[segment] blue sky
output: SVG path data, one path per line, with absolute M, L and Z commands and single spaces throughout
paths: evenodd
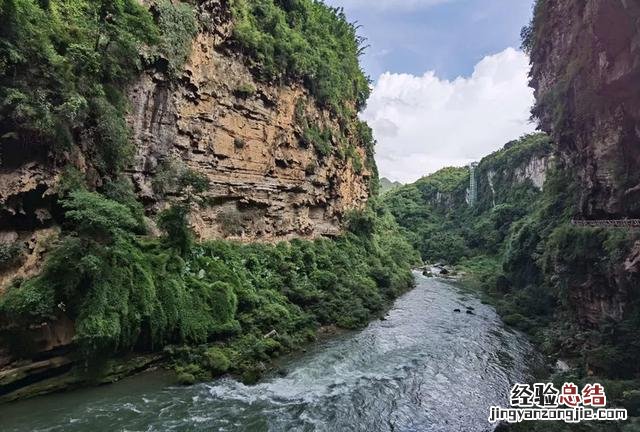
M 519 49 L 521 28 L 530 21 L 534 0 L 325 0 L 328 5 L 344 7 L 347 17 L 361 26 L 359 33 L 367 38 L 370 45 L 362 59 L 363 67 L 373 80 L 374 88 L 368 107 L 361 115 L 372 126 L 378 142 L 377 159 L 381 174 L 394 180 L 411 181 L 445 166 L 467 164 L 499 148 L 508 141 L 535 129 L 535 125 L 529 122 L 529 109 L 534 99 L 527 84 L 528 58 Z
M 384 72 L 408 73 L 419 75 L 429 70 L 435 70 L 441 78 L 452 79 L 460 75 L 467 76 L 472 73 L 475 64 L 487 55 L 497 53 L 508 47 L 518 48 L 520 44 L 520 30 L 530 19 L 534 0 L 326 0 L 331 6 L 343 6 L 350 21 L 356 22 L 362 26 L 359 32 L 368 39 L 369 48 L 362 60 L 366 71 L 374 81 Z

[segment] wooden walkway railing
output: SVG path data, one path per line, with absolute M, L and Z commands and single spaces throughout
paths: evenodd
M 601 227 L 619 227 L 640 228 L 640 219 L 630 219 L 608 220 L 582 220 L 572 219 L 571 222 L 574 225 L 578 226 Z

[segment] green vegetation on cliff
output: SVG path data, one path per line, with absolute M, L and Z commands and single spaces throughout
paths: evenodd
M 123 93 L 125 86 L 147 65 L 154 63 L 161 55 L 169 58 L 173 68 L 179 67 L 185 56 L 185 39 L 190 40 L 195 29 L 195 19 L 191 7 L 184 4 L 175 5 L 168 0 L 153 2 L 158 11 L 156 22 L 150 11 L 135 0 L 101 1 L 73 0 L 4 0 L 0 13 L 0 139 L 4 148 L 4 162 L 11 166 L 18 163 L 27 155 L 41 154 L 44 158 L 51 150 L 56 154 L 68 151 L 81 140 L 88 146 L 87 151 L 96 167 L 105 174 L 117 171 L 129 163 L 132 150 L 125 118 L 126 102 Z M 167 24 L 179 18 L 180 28 Z
M 406 235 L 426 260 L 444 260 L 452 262 L 459 257 L 466 255 L 462 242 L 458 234 L 445 232 L 443 228 L 448 207 L 453 196 L 461 195 L 463 201 L 465 188 L 468 184 L 469 172 L 467 168 L 445 168 L 412 184 L 397 188 L 384 195 L 384 200 L 400 225 L 406 229 Z
M 301 79 L 318 102 L 338 113 L 354 113 L 364 106 L 369 94 L 369 82 L 359 66 L 359 56 L 362 51 L 362 40 L 357 36 L 356 26 L 348 22 L 342 11 L 313 0 L 289 0 L 285 1 L 269 0 L 232 0 L 232 10 L 235 24 L 234 37 L 253 61 L 259 77 L 270 80 Z
M 382 312 L 389 302 L 413 285 L 409 267 L 418 260 L 409 244 L 399 236 L 394 220 L 380 208 L 351 214 L 349 225 L 352 231 L 335 240 L 295 241 L 271 245 L 244 245 L 220 241 L 185 246 L 176 244 L 174 235 L 155 240 L 145 236 L 137 202 L 123 199 L 119 202 L 96 193 L 80 189 L 67 194 L 62 203 L 66 211 L 66 231 L 49 258 L 42 274 L 32 279 L 16 282 L 0 299 L 1 334 L 17 355 L 29 355 L 31 347 L 27 346 L 30 324 L 52 321 L 63 314 L 72 319 L 76 328 L 75 340 L 84 358 L 97 362 L 115 354 L 159 349 L 169 344 L 215 344 L 232 362 L 231 371 L 245 373 L 273 355 L 293 349 L 313 337 L 319 325 L 335 325 L 345 328 L 360 327 Z M 173 230 L 184 221 L 184 214 L 175 211 L 167 216 L 165 226 Z M 184 361 L 185 351 L 200 363 L 204 361 L 199 350 L 176 350 L 178 361 Z M 212 367 L 195 375 L 204 378 L 222 367 Z M 275 330 L 271 338 L 262 337 Z
M 448 168 L 383 195 L 384 202 L 427 262 L 444 261 L 455 266 L 467 283 L 482 289 L 507 323 L 529 333 L 547 355 L 570 359 L 579 367 L 569 376 L 558 377 L 579 382 L 600 379 L 627 380 L 618 382 L 608 381 L 618 394 L 616 404 L 631 404 L 630 391 L 639 385 L 633 380 L 637 375 L 640 350 L 636 335 L 640 332 L 640 309 L 633 294 L 624 315 L 607 304 L 618 290 L 631 293 L 640 283 L 636 275 L 624 272 L 625 261 L 640 234 L 627 229 L 608 229 L 572 226 L 570 220 L 577 212 L 575 177 L 571 170 L 552 160 L 548 161 L 544 189 L 537 188 L 529 179 L 523 178 L 524 168 L 534 160 L 551 156 L 554 148 L 545 134 L 535 134 L 507 144 L 504 148 L 484 158 L 475 170 L 479 193 L 474 207 L 465 201 L 470 171 L 466 168 Z M 640 415 L 636 405 L 630 415 Z
M 29 158 L 48 159 L 52 154 L 62 163 L 69 152 L 82 142 L 82 152 L 101 175 L 112 176 L 130 164 L 133 150 L 126 121 L 127 102 L 124 92 L 127 85 L 145 68 L 153 67 L 176 79 L 199 26 L 194 7 L 186 1 L 154 0 L 145 6 L 135 0 L 101 1 L 73 0 L 4 0 L 0 12 L 0 142 L 3 147 L 3 166 L 18 166 Z M 283 82 L 300 81 L 306 86 L 319 104 L 333 111 L 340 118 L 341 140 L 347 137 L 350 144 L 365 147 L 367 166 L 374 171 L 373 150 L 374 140 L 368 127 L 353 120 L 357 111 L 364 105 L 369 93 L 369 82 L 359 66 L 362 41 L 341 11 L 312 0 L 279 2 L 271 0 L 251 1 L 235 0 L 229 5 L 233 21 L 232 47 L 242 52 L 259 79 Z M 310 125 L 305 131 L 305 138 L 316 143 L 320 159 L 333 151 L 328 142 L 326 130 Z M 354 167 L 362 164 L 358 157 L 353 157 Z
M 469 169 L 449 167 L 421 179 L 412 184 L 397 188 L 384 195 L 384 200 L 400 225 L 406 230 L 406 234 L 425 260 L 433 262 L 442 260 L 454 264 L 468 256 L 487 255 L 496 256 L 505 249 L 504 242 L 513 223 L 526 215 L 540 196 L 540 192 L 529 180 L 519 181 L 515 178 L 514 169 L 537 157 L 549 157 L 551 147 L 548 136 L 542 134 L 533 134 L 509 143 L 503 149 L 483 158 L 476 170 L 478 181 L 478 199 L 474 206 L 467 205 L 466 194 L 469 184 Z
M 301 144 L 306 147 L 313 145 L 320 159 L 327 157 L 335 150 L 350 160 L 355 171 L 360 174 L 365 167 L 372 172 L 370 187 L 373 196 L 378 193 L 377 170 L 374 158 L 375 141 L 370 126 L 356 118 L 356 113 L 363 108 L 370 93 L 369 80 L 360 67 L 359 58 L 363 50 L 363 39 L 357 35 L 357 27 L 348 21 L 342 9 L 330 7 L 316 0 L 261 0 L 257 1 L 233 0 L 230 4 L 234 22 L 232 44 L 244 54 L 256 78 L 264 81 L 282 83 L 299 81 L 306 87 L 319 105 L 331 111 L 338 120 L 340 130 L 333 137 L 331 130 L 325 125 L 316 124 L 305 116 L 303 100 L 299 100 L 296 105 L 296 122 L 302 129 Z M 364 161 L 354 148 L 356 144 L 366 150 Z M 307 167 L 308 174 L 314 172 L 314 164 Z M 331 141 L 341 143 L 335 148 L 331 146 Z
M 209 186 L 206 179 L 192 171 L 165 169 L 153 185 L 155 193 L 174 186 L 184 195 L 157 217 L 156 224 L 164 234 L 160 238 L 149 235 L 145 212 L 124 172 L 132 162 L 133 148 L 126 120 L 127 104 L 125 89 L 143 70 L 153 68 L 176 80 L 200 25 L 194 3 L 159 0 L 141 3 L 136 0 L 99 1 L 77 0 L 0 0 L 0 139 L 4 150 L 2 163 L 14 169 L 32 158 L 60 165 L 69 164 L 54 195 L 55 220 L 63 228 L 59 239 L 52 241 L 41 274 L 27 279 L 16 279 L 0 298 L 0 335 L 5 346 L 18 358 L 28 358 L 38 349 L 33 344 L 33 326 L 68 317 L 75 325 L 74 349 L 78 367 L 99 368 L 109 357 L 166 349 L 185 383 L 231 371 L 252 382 L 261 372 L 263 362 L 313 338 L 320 325 L 358 328 L 382 312 L 389 302 L 413 285 L 409 267 L 419 259 L 410 245 L 402 238 L 392 217 L 375 203 L 348 218 L 349 231 L 335 239 L 284 242 L 276 245 L 245 245 L 220 241 L 196 242 L 187 224 L 190 208 Z M 336 150 L 344 160 L 350 159 L 356 172 L 368 168 L 372 174 L 371 193 L 375 195 L 377 181 L 372 130 L 354 117 L 368 97 L 369 84 L 358 63 L 362 42 L 342 12 L 315 1 L 236 0 L 229 3 L 233 24 L 231 49 L 240 49 L 258 78 L 273 83 L 301 81 L 319 105 L 334 112 L 340 136 L 333 136 L 329 126 L 306 123 L 303 138 L 315 147 L 320 160 Z M 21 252 L 4 245 L 0 251 L 0 266 L 11 265 Z M 236 90 L 240 97 L 250 97 L 257 89 L 245 84 Z M 87 173 L 71 168 L 71 160 L 87 168 Z M 364 148 L 366 159 L 361 158 L 358 147 Z M 330 142 L 340 142 L 340 148 L 333 149 Z M 85 177 L 93 177 L 89 188 Z

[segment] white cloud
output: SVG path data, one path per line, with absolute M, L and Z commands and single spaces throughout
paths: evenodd
M 452 81 L 438 78 L 433 70 L 421 76 L 401 74 L 384 73 L 375 85 L 367 106 L 361 117 L 372 127 L 378 141 L 376 157 L 382 176 L 405 182 L 412 181 L 446 166 L 460 166 L 479 159 L 521 135 L 535 130 L 535 125 L 529 121 L 531 107 L 534 101 L 533 90 L 528 87 L 529 58 L 522 52 L 509 47 L 500 53 L 483 58 L 475 67 L 471 77 L 459 77 Z
M 421 9 L 425 9 L 440 4 L 452 2 L 458 0 L 325 0 L 325 3 L 335 7 L 343 7 L 352 10 L 365 8 L 369 10 L 396 10 L 403 11 Z

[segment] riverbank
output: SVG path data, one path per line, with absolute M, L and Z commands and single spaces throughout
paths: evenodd
M 413 278 L 409 269 L 418 259 L 412 248 L 399 234 L 390 215 L 369 211 L 352 217 L 349 232 L 335 239 L 297 240 L 275 244 L 243 244 L 221 241 L 193 244 L 183 253 L 161 240 L 133 237 L 117 232 L 125 246 L 95 249 L 97 265 L 77 272 L 90 272 L 83 277 L 69 270 L 64 247 L 57 251 L 43 274 L 8 291 L 0 301 L 0 314 L 13 317 L 10 326 L 2 328 L 2 334 L 16 358 L 0 372 L 0 396 L 9 400 L 86 385 L 113 381 L 157 363 L 159 357 L 175 371 L 181 383 L 190 384 L 228 374 L 239 377 L 244 383 L 255 383 L 267 371 L 271 359 L 307 346 L 329 328 L 356 329 L 379 317 L 395 299 L 413 286 Z M 63 304 L 74 332 L 67 345 L 44 352 L 22 350 L 34 324 L 52 320 L 48 309 L 58 311 Z M 76 297 L 69 297 L 72 288 L 78 291 Z M 32 311 L 43 312 L 42 318 Z
M 529 339 L 544 358 L 544 363 L 533 371 L 533 382 L 553 382 L 558 389 L 566 382 L 573 382 L 581 388 L 588 383 L 600 383 L 605 387 L 607 394 L 607 406 L 626 408 L 630 419 L 624 424 L 612 424 L 604 422 L 592 424 L 590 430 L 600 432 L 635 431 L 640 424 L 640 379 L 622 379 L 609 375 L 595 373 L 589 366 L 583 363 L 583 358 L 575 347 L 585 343 L 586 335 L 578 333 L 577 329 L 569 323 L 562 323 L 548 317 L 537 319 L 512 312 L 515 307 L 521 307 L 514 299 L 495 289 L 501 270 L 498 258 L 481 256 L 462 260 L 453 268 L 459 283 L 471 289 L 479 295 L 484 303 L 491 305 L 507 326 L 519 330 Z M 516 432 L 573 432 L 577 430 L 575 425 L 553 422 L 527 422 L 526 424 L 510 425 L 501 430 Z
M 72 367 L 72 360 L 64 357 L 56 358 L 40 364 L 29 364 L 0 372 L 0 386 L 10 387 L 11 383 L 18 382 L 29 375 L 33 370 L 42 369 L 53 363 L 55 367 L 66 369 L 64 372 L 41 380 L 29 385 L 17 386 L 15 390 L 0 396 L 0 403 L 14 402 L 54 393 L 73 391 L 81 388 L 101 386 L 116 383 L 120 381 L 137 375 L 154 371 L 162 371 L 169 381 L 174 384 L 180 384 L 179 375 L 175 372 L 170 355 L 165 352 L 131 355 L 125 358 L 110 359 L 98 373 L 89 373 L 77 367 Z M 315 343 L 320 343 L 347 331 L 334 325 L 320 327 L 317 331 L 315 340 L 283 355 L 303 354 Z M 265 367 L 265 375 L 279 370 L 278 361 L 280 357 L 273 357 Z M 190 383 L 181 383 L 187 385 Z
M 256 385 L 248 386 L 229 378 L 184 387 L 171 385 L 162 374 L 145 375 L 107 387 L 81 390 L 0 407 L 4 430 L 11 432 L 24 430 L 57 432 L 102 431 L 117 429 L 159 431 L 198 430 L 350 430 L 357 431 L 462 430 L 480 432 L 492 427 L 487 421 L 490 404 L 505 404 L 511 383 L 527 379 L 532 362 L 537 356 L 532 347 L 521 334 L 503 327 L 493 308 L 484 304 L 474 295 L 438 279 L 427 279 L 416 273 L 416 288 L 397 298 L 383 320 L 374 320 L 364 329 L 339 333 L 308 346 L 307 351 L 279 358 L 277 367 Z M 454 313 L 454 309 L 474 308 L 475 315 Z M 52 409 L 34 410 L 35 405 Z
M 467 194 L 471 173 L 467 167 L 447 168 L 384 194 L 383 199 L 425 261 L 447 263 L 464 283 L 482 293 L 483 299 L 494 306 L 505 323 L 526 333 L 547 358 L 551 365 L 539 380 L 567 381 L 576 383 L 605 382 L 612 388 L 611 404 L 627 408 L 631 417 L 640 417 L 638 366 L 640 350 L 637 340 L 640 317 L 636 289 L 638 285 L 638 232 L 625 229 L 608 229 L 574 226 L 570 220 L 576 213 L 575 173 L 572 167 L 555 163 L 552 142 L 543 134 L 533 134 L 506 144 L 503 148 L 483 158 L 474 171 L 473 180 L 478 186 L 477 200 L 471 201 Z M 560 359 L 571 368 L 562 372 L 554 367 Z

